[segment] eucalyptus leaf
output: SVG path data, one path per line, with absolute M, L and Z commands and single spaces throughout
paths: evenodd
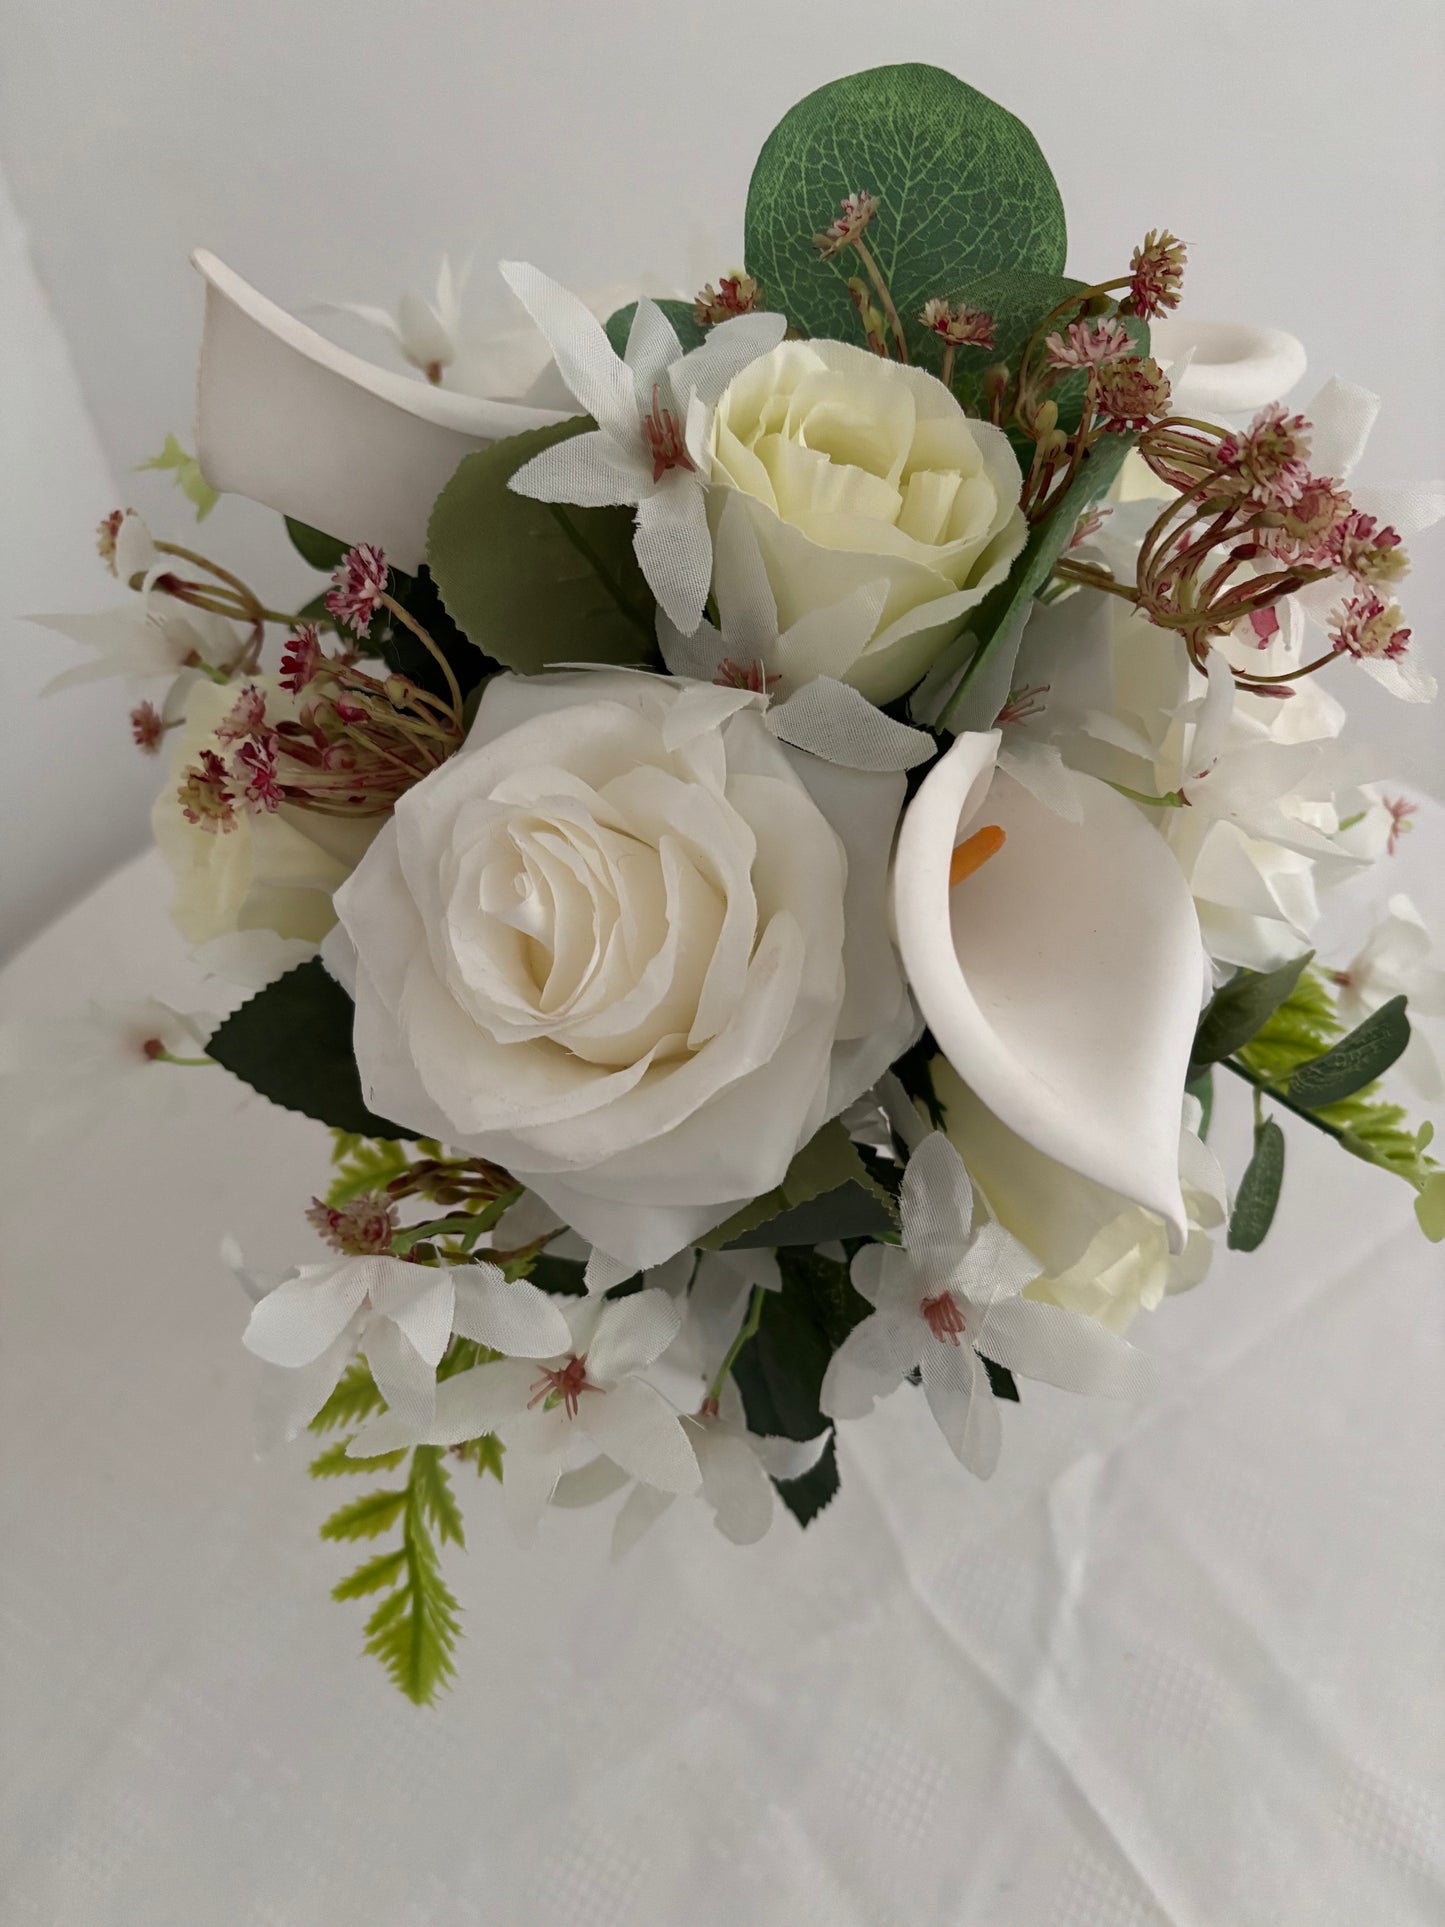
M 354 1008 L 350 999 L 317 959 L 311 959 L 278 978 L 248 1000 L 211 1035 L 208 1054 L 273 1103 L 303 1113 L 335 1129 L 393 1141 L 415 1135 L 371 1112 L 364 1101 L 352 1046 Z
M 1202 1141 L 1207 1140 L 1212 1118 L 1215 1090 L 1213 1069 L 1211 1065 L 1190 1078 L 1185 1085 L 1186 1093 L 1196 1099 L 1201 1107 L 1201 1116 L 1197 1134 Z
M 1265 973 L 1241 970 L 1219 988 L 1202 1015 L 1192 1050 L 1191 1077 L 1209 1065 L 1228 1057 L 1246 1045 L 1292 995 L 1314 953 L 1307 953 Z
M 1228 1228 L 1227 1243 L 1230 1249 L 1251 1253 L 1262 1243 L 1271 1226 L 1279 1199 L 1285 1165 L 1285 1137 L 1275 1119 L 1264 1119 L 1255 1125 L 1253 1154 L 1239 1186 Z
M 654 302 L 671 323 L 685 352 L 702 345 L 709 331 L 695 320 L 692 303 L 665 297 Z M 625 352 L 638 304 L 634 301 L 615 311 L 605 324 L 605 332 L 615 353 L 621 357 Z
M 1032 533 L 1010 576 L 983 599 L 971 616 L 965 632 L 945 657 L 950 663 L 967 662 L 962 678 L 939 712 L 936 724 L 954 733 L 990 728 L 1009 691 L 1014 663 L 1032 601 L 1048 583 L 1082 513 L 1111 486 L 1133 444 L 1133 436 L 1103 435 L 1081 462 L 1076 474 Z
M 1445 1170 L 1433 1173 L 1426 1181 L 1414 1202 L 1417 1219 L 1424 1234 L 1432 1242 L 1445 1242 Z
M 846 283 L 861 267 L 852 247 L 830 261 L 815 248 L 812 237 L 828 229 L 845 197 L 861 190 L 875 195 L 880 210 L 864 237 L 884 275 L 914 352 L 922 350 L 927 332 L 918 320 L 925 302 L 964 280 L 1012 267 L 1059 275 L 1066 257 L 1066 225 L 1057 185 L 1032 133 L 1003 107 L 938 67 L 913 63 L 875 68 L 826 84 L 795 105 L 766 139 L 752 175 L 745 217 L 746 269 L 766 288 L 768 301 L 805 333 L 856 342 L 862 338 Z
M 1389 1000 L 1324 1054 L 1304 1063 L 1289 1077 L 1288 1093 L 1291 1101 L 1316 1110 L 1342 1101 L 1377 1079 L 1396 1062 L 1409 1044 L 1411 1029 L 1406 1013 L 1407 998 L 1402 994 Z
M 465 458 L 435 503 L 428 529 L 428 561 L 443 605 L 471 642 L 503 666 L 531 674 L 557 663 L 578 661 L 638 664 L 653 657 L 653 602 L 633 553 L 633 511 L 625 507 L 585 508 L 545 504 L 513 492 L 507 485 L 519 468 L 544 449 L 595 426 L 588 418 L 577 419 L 504 439 Z

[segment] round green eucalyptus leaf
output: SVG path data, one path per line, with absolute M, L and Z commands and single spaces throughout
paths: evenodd
M 654 603 L 633 554 L 633 510 L 549 505 L 511 491 L 510 477 L 543 449 L 596 426 L 587 418 L 580 418 L 507 438 L 465 458 L 435 503 L 428 530 L 428 566 L 447 612 L 472 643 L 507 668 L 532 674 L 553 664 L 578 661 L 632 664 L 649 661 L 654 651 Z
M 918 317 L 926 301 L 973 278 L 1024 267 L 1042 276 L 1061 274 L 1066 256 L 1066 220 L 1057 186 L 1034 136 L 1013 114 L 944 70 L 922 63 L 879 67 L 827 84 L 795 105 L 766 139 L 751 179 L 745 221 L 747 270 L 767 289 L 769 302 L 805 333 L 849 341 L 862 340 L 846 282 L 863 268 L 853 248 L 827 261 L 812 240 L 830 225 L 844 196 L 863 190 L 876 196 L 880 209 L 864 238 L 882 269 L 915 354 L 926 339 Z

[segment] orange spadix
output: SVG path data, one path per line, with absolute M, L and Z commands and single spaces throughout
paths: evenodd
M 998 825 L 990 824 L 984 826 L 967 838 L 953 849 L 949 875 L 949 887 L 954 888 L 979 869 L 1003 847 L 1006 839 L 1004 830 Z

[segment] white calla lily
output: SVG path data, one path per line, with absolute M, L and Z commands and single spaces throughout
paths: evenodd
M 413 570 L 423 560 L 431 505 L 464 456 L 502 437 L 563 420 L 565 413 L 446 391 L 368 362 L 338 347 L 259 293 L 213 255 L 201 250 L 192 259 L 208 284 L 197 402 L 197 451 L 203 474 L 214 488 L 248 497 L 351 543 L 373 542 L 402 570 Z
M 894 864 L 893 907 L 898 945 L 911 988 L 943 1053 L 985 1104 L 1017 1134 L 1052 1158 L 1161 1216 L 1177 1250 L 1187 1239 L 1187 1217 L 1178 1179 L 1178 1134 L 1181 1096 L 1201 998 L 1205 958 L 1189 890 L 1165 842 L 1134 806 L 1097 779 L 1073 775 L 1080 820 L 1070 823 L 995 764 L 1001 735 L 992 731 L 962 734 L 928 774 L 904 816 Z

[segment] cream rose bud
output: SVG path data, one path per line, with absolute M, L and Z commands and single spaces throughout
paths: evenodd
M 408 793 L 336 901 L 342 927 L 325 954 L 356 997 L 355 1049 L 368 1102 L 381 1114 L 508 1168 L 596 1247 L 631 1266 L 657 1265 L 781 1180 L 792 1157 L 817 1129 L 871 1084 L 916 1033 L 916 1019 L 886 930 L 886 869 L 905 779 L 841 769 L 782 746 L 763 724 L 763 699 L 748 692 L 639 674 L 584 672 L 491 681 L 463 750 Z
M 718 402 L 712 426 L 712 489 L 736 491 L 748 500 L 777 604 L 780 629 L 873 583 L 887 584 L 882 614 L 862 649 L 850 634 L 840 639 L 834 656 L 814 670 L 849 682 L 877 704 L 899 697 L 922 677 L 969 609 L 1003 578 L 1025 542 L 1021 470 L 1004 433 L 990 424 L 970 419 L 935 376 L 844 344 L 822 340 L 785 343 L 755 361 L 731 382 Z
M 378 817 L 333 818 L 284 805 L 272 814 L 238 810 L 229 830 L 206 829 L 187 820 L 176 792 L 185 770 L 209 750 L 225 754 L 217 732 L 244 689 L 252 686 L 264 695 L 268 721 L 293 719 L 301 706 L 275 675 L 257 675 L 246 684 L 219 685 L 199 678 L 189 690 L 183 726 L 178 732 L 168 780 L 152 808 L 152 832 L 175 881 L 171 916 L 184 937 L 198 946 L 242 932 L 270 932 L 283 939 L 317 944 L 336 921 L 331 899 L 377 833 Z

